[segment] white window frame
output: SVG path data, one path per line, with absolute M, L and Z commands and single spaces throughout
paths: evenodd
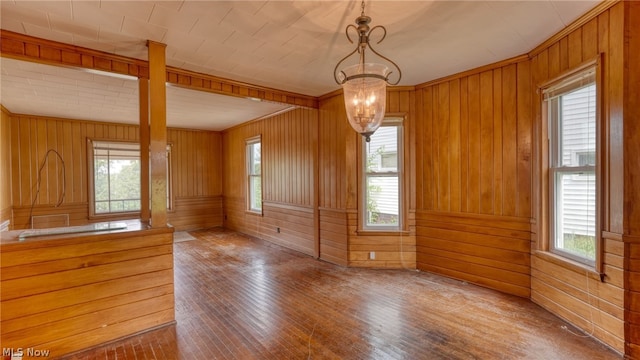
M 598 64 L 595 62 L 589 66 L 585 66 L 553 82 L 543 89 L 543 112 L 547 120 L 548 162 L 548 236 L 546 246 L 551 253 L 592 268 L 599 270 L 601 259 L 600 196 L 601 198 L 600 179 L 600 117 L 601 106 L 600 95 L 601 87 L 598 78 Z M 556 232 L 560 224 L 558 207 L 560 200 L 560 190 L 561 186 L 558 182 L 564 176 L 570 176 L 573 174 L 578 175 L 593 174 L 595 181 L 595 197 L 594 216 L 595 222 L 593 227 L 595 255 L 594 260 L 568 251 L 556 245 Z M 561 145 L 560 122 L 562 121 L 560 113 L 561 109 L 561 97 L 576 90 L 592 85 L 595 86 L 595 131 L 593 140 L 595 145 L 595 165 L 569 165 L 563 164 Z M 574 160 L 578 160 L 578 152 L 569 154 Z
M 126 145 L 132 153 L 136 152 L 138 161 L 140 158 L 140 143 L 123 140 L 102 140 L 88 139 L 87 151 L 88 167 L 87 166 L 89 190 L 88 194 L 89 202 L 89 217 L 94 218 L 120 216 L 118 217 L 138 215 L 142 212 L 140 210 L 130 211 L 120 211 L 96 212 L 95 185 L 95 156 L 96 146 L 104 147 L 109 146 L 116 147 L 121 144 Z M 167 175 L 167 210 L 172 210 L 173 202 L 172 179 L 171 152 L 172 145 L 167 144 L 167 163 L 166 167 Z
M 262 185 L 262 147 L 261 136 L 259 135 L 245 140 L 246 166 L 245 165 L 246 173 L 246 199 L 247 211 L 253 213 L 262 214 L 262 204 L 263 200 L 262 193 L 263 186 Z M 254 197 L 257 195 L 253 191 L 253 183 L 257 177 L 260 181 L 260 200 L 259 198 L 260 207 L 254 206 L 255 201 Z M 256 144 L 260 145 L 260 161 L 259 172 L 255 172 L 254 156 L 253 158 L 254 148 Z
M 404 144 L 403 117 L 388 117 L 383 120 L 381 127 L 397 127 L 397 167 L 395 171 L 389 169 L 383 168 L 378 172 L 369 172 L 367 168 L 367 149 L 368 144 L 363 137 L 361 140 L 361 171 L 362 175 L 361 184 L 362 191 L 360 211 L 360 226 L 363 231 L 402 231 L 404 224 L 404 181 L 403 177 L 404 171 L 403 160 Z M 396 225 L 369 224 L 368 217 L 368 190 L 367 186 L 369 177 L 382 177 L 396 177 L 398 184 L 398 220 Z

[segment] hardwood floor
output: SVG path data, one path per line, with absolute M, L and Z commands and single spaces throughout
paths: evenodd
M 175 243 L 175 270 L 176 324 L 73 355 L 66 359 L 384 359 L 621 359 L 621 356 L 527 300 L 426 273 L 407 270 L 378 270 L 342 267 L 319 261 L 289 250 L 222 229 L 190 232 L 197 240 Z

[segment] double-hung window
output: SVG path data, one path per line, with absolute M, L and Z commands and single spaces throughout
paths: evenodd
M 246 140 L 246 152 L 247 186 L 247 203 L 249 211 L 261 213 L 262 211 L 262 193 L 261 170 L 262 170 L 261 163 L 261 140 L 260 135 Z
M 90 141 L 89 167 L 92 187 L 90 194 L 90 215 L 101 215 L 131 213 L 139 213 L 141 209 L 141 175 L 140 144 L 133 142 L 99 141 Z M 170 146 L 167 146 L 167 209 L 171 208 Z
M 362 214 L 364 230 L 400 230 L 402 222 L 402 180 L 400 176 L 402 172 L 402 118 L 387 118 L 383 124 L 370 138 L 370 142 L 362 141 L 363 157 L 363 209 Z
M 557 82 L 543 90 L 545 106 L 547 110 L 549 149 L 548 147 L 549 227 L 549 250 L 556 254 L 591 266 L 595 265 L 598 246 L 598 173 L 598 117 L 596 67 L 592 66 Z

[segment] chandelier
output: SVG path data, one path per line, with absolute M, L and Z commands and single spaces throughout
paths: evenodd
M 355 49 L 337 63 L 334 69 L 334 79 L 343 89 L 344 99 L 348 120 L 353 129 L 364 137 L 368 143 L 371 136 L 380 126 L 384 117 L 386 102 L 386 85 L 397 85 L 401 77 L 401 71 L 396 63 L 376 51 L 369 42 L 370 35 L 377 29 L 382 30 L 382 37 L 377 41 L 378 45 L 386 36 L 386 28 L 380 25 L 370 28 L 371 17 L 365 15 L 365 4 L 363 0 L 361 6 L 362 10 L 361 14 L 355 21 L 356 25 L 351 24 L 346 27 L 345 32 L 350 43 L 354 43 L 349 34 L 351 28 L 358 33 L 359 40 Z M 385 64 L 366 62 L 365 52 L 368 48 L 374 54 L 390 63 L 398 71 L 398 79 L 392 82 L 388 78 L 392 73 L 391 69 Z M 360 54 L 358 63 L 338 70 L 341 64 L 356 52 Z

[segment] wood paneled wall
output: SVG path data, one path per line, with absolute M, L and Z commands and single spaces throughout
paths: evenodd
M 416 95 L 417 108 L 416 133 L 416 177 L 417 267 L 521 296 L 528 297 L 530 288 L 529 267 L 530 240 L 529 221 L 531 214 L 531 167 L 532 137 L 530 64 L 526 59 L 517 58 L 429 84 L 419 85 Z
M 624 189 L 623 240 L 625 244 L 625 320 L 625 340 L 626 344 L 625 353 L 631 358 L 640 358 L 640 67 L 640 25 L 640 3 L 631 1 L 624 3 L 625 11 L 625 38 L 623 59 L 625 72 L 623 78 L 623 110 L 624 158 Z
M 174 321 L 173 256 L 173 228 L 164 228 L 144 231 L 129 231 L 106 234 L 74 235 L 67 238 L 60 236 L 50 240 L 33 239 L 8 244 L 3 241 L 0 257 L 1 309 L 0 332 L 3 348 L 31 348 L 51 351 L 49 356 L 53 358 L 110 341 Z
M 533 178 L 537 180 L 534 189 L 534 201 L 531 273 L 531 300 L 572 323 L 620 352 L 624 352 L 624 283 L 623 264 L 625 253 L 622 238 L 624 176 L 622 162 L 623 154 L 622 115 L 624 66 L 623 62 L 625 10 L 625 3 L 619 3 L 571 30 L 561 34 L 558 38 L 534 50 L 531 55 L 531 69 L 532 87 L 537 87 L 586 62 L 602 55 L 603 63 L 603 82 L 600 90 L 603 97 L 601 152 L 602 156 L 602 173 L 600 189 L 602 193 L 601 209 L 603 249 L 602 283 L 597 275 L 578 266 L 572 266 L 541 251 L 546 229 L 543 208 L 544 186 L 546 174 L 542 161 L 541 139 L 542 119 L 540 94 L 532 93 L 532 111 L 535 121 L 536 135 L 536 164 Z
M 139 137 L 138 127 L 133 125 L 117 124 L 22 115 L 11 115 L 11 168 L 13 203 L 13 229 L 30 227 L 30 214 L 33 202 L 33 215 L 69 214 L 69 225 L 77 225 L 99 220 L 88 220 L 88 198 L 87 139 L 138 141 Z M 222 211 L 221 134 L 216 132 L 168 129 L 168 141 L 172 146 L 171 161 L 173 208 L 168 214 L 169 222 L 175 221 L 176 230 L 183 230 L 222 225 Z M 64 160 L 65 188 L 62 179 L 62 162 L 51 152 L 41 172 L 41 183 L 35 204 L 39 169 L 49 148 L 56 150 Z M 64 200 L 59 207 L 55 206 L 64 191 Z
M 313 256 L 318 256 L 316 195 L 317 173 L 317 144 L 318 110 L 298 108 L 264 119 L 250 122 L 223 132 L 223 136 L 224 208 L 227 227 L 294 249 Z M 247 190 L 245 141 L 257 135 L 261 135 L 263 210 L 262 214 L 248 213 L 246 196 Z
M 349 242 L 347 204 L 354 208 L 357 201 L 357 182 L 356 173 L 357 167 L 354 148 L 347 152 L 347 138 L 354 147 L 358 136 L 351 128 L 348 123 L 342 94 L 321 99 L 319 107 L 319 168 L 319 195 L 320 219 L 320 258 L 330 262 L 347 266 L 349 259 Z
M 361 158 L 361 137 L 350 126 L 347 122 L 342 92 L 326 96 L 320 100 L 319 156 L 320 172 L 319 190 L 320 210 L 320 258 L 334 263 L 351 266 L 366 267 L 415 269 L 415 201 L 412 195 L 415 190 L 414 174 L 415 154 L 414 150 L 415 137 L 413 132 L 415 107 L 414 91 L 412 87 L 392 87 L 387 90 L 386 113 L 404 117 L 404 166 L 403 179 L 405 211 L 405 228 L 400 232 L 387 232 L 381 233 L 360 231 L 359 197 L 363 196 L 361 182 L 360 164 Z M 370 258 L 370 252 L 375 252 L 375 259 Z
M 12 204 L 11 195 L 11 122 L 9 113 L 4 107 L 0 106 L 1 115 L 0 120 L 0 223 L 11 219 Z

